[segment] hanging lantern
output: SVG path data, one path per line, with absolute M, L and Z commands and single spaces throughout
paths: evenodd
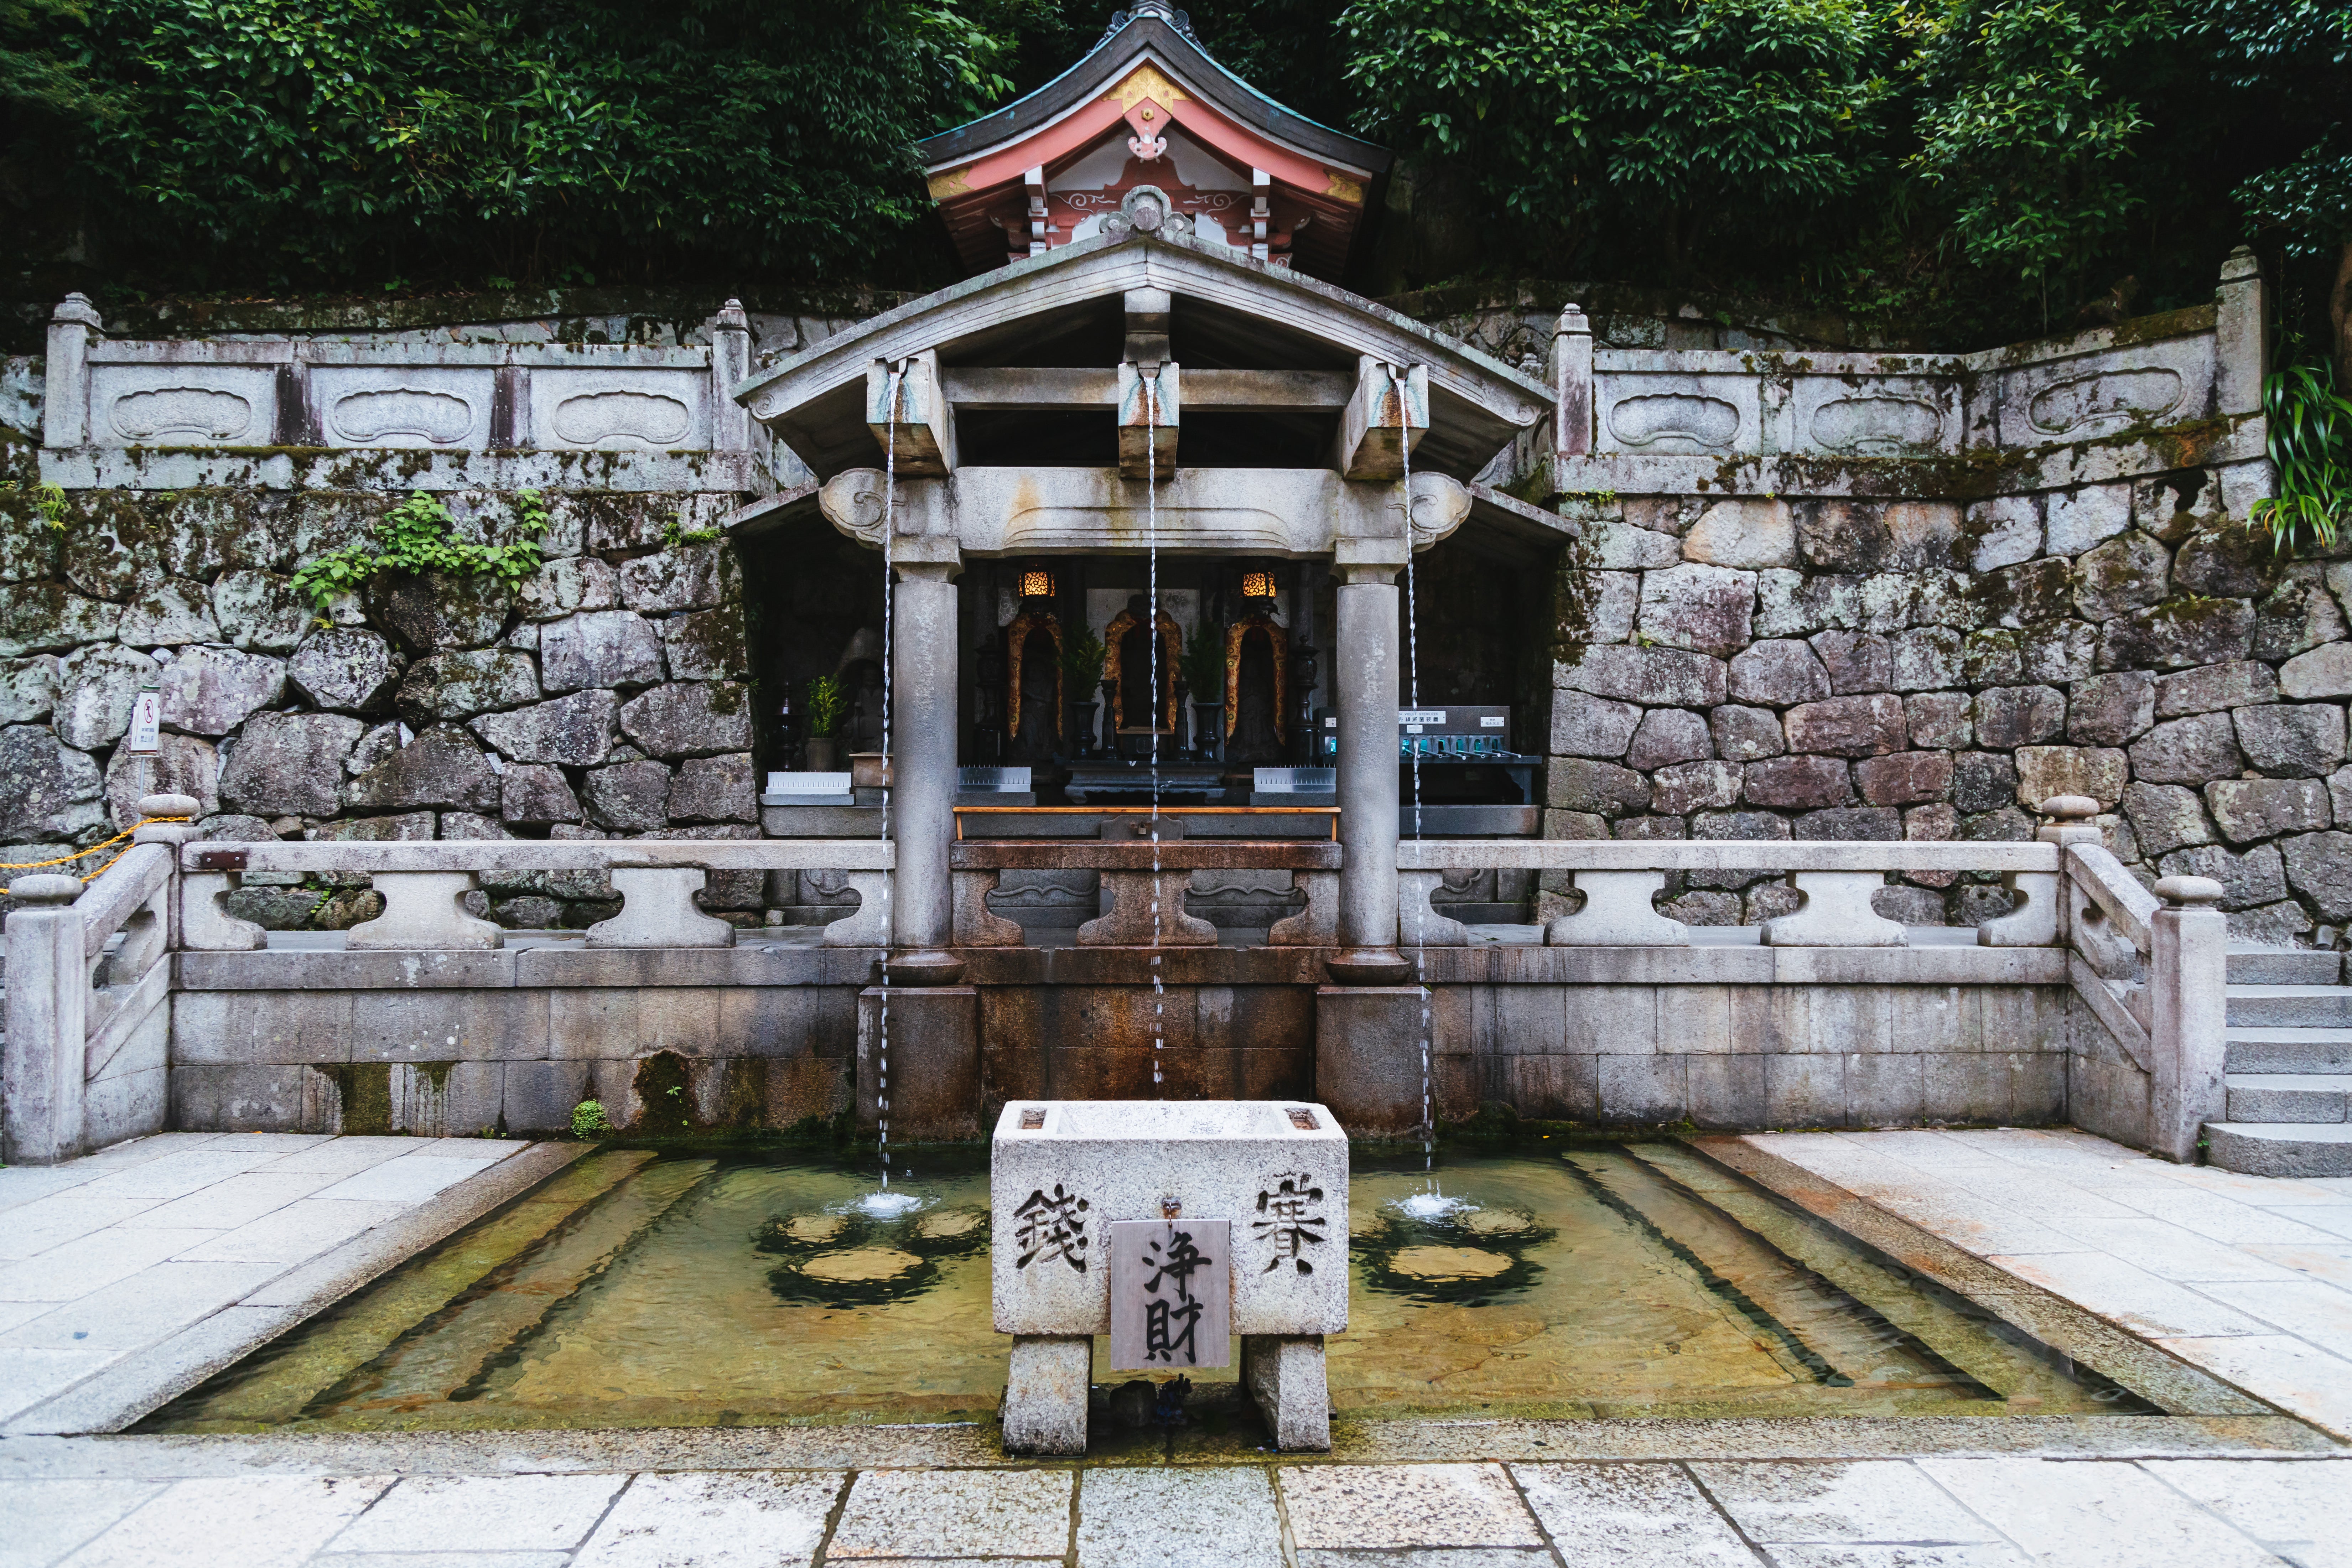
M 1024 569 L 1020 574 L 1019 596 L 1024 599 L 1052 598 L 1055 592 L 1054 578 L 1049 569 L 1041 564 L 1034 564 Z
M 1253 569 L 1243 571 L 1240 582 L 1240 595 L 1246 601 L 1273 601 L 1276 596 L 1276 586 L 1274 573 L 1265 570 Z

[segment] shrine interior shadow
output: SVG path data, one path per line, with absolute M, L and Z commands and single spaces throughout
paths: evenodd
M 137 1430 L 182 1433 L 646 1427 L 994 1420 L 1010 1343 L 990 1326 L 987 1152 L 983 1149 L 912 1150 L 883 1194 L 870 1152 L 847 1160 L 798 1151 L 757 1153 L 602 1149 L 166 1405 Z M 1542 1142 L 1497 1152 L 1358 1150 L 1350 1182 L 1350 1328 L 1328 1345 L 1333 1406 L 1355 1419 L 1477 1413 L 1549 1417 L 2139 1415 L 2156 1408 L 1976 1306 L 1680 1144 Z M 1183 1395 L 1117 1384 L 1097 1341 L 1097 1449 L 1160 1442 L 1171 1425 L 1243 1447 L 1260 1439 L 1233 1367 L 1192 1372 Z

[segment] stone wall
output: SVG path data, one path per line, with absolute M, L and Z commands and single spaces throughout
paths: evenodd
M 715 525 L 740 499 L 729 494 L 553 493 L 542 568 L 511 590 L 492 577 L 383 576 L 322 617 L 290 587 L 298 565 L 361 537 L 395 499 L 380 491 L 74 490 L 54 521 L 30 490 L 0 491 L 0 861 L 46 860 L 127 827 L 142 793 L 183 792 L 200 800 L 205 837 L 239 839 L 757 837 L 753 723 L 740 570 Z M 487 913 L 513 927 L 582 925 L 615 907 L 602 877 L 542 876 L 486 887 Z M 274 928 L 348 925 L 374 912 L 376 897 L 354 885 L 264 886 L 259 875 L 231 898 L 232 911 Z M 462 490 L 442 496 L 462 533 L 489 542 L 513 538 L 513 496 Z M 122 749 L 134 696 L 149 683 L 160 691 L 162 753 L 144 763 Z M 763 879 L 753 873 L 716 875 L 704 900 L 723 916 L 757 923 Z
M 2352 693 L 2352 559 L 2280 557 L 2213 468 L 1974 502 L 1630 496 L 1581 502 L 1591 526 L 1562 571 L 1562 655 L 1556 668 L 1547 836 L 1578 837 L 2025 839 L 2031 805 L 2059 793 L 2095 797 L 2110 848 L 2141 878 L 2195 873 L 2224 882 L 2233 933 L 2270 942 L 2335 939 L 2352 911 L 2352 821 L 2344 700 Z M 1690 877 L 1660 907 L 1691 924 L 1750 923 L 1783 910 L 1793 896 L 1775 880 Z M 1924 873 L 1880 896 L 1882 912 L 1914 923 L 1972 923 L 2008 906 L 2000 889 Z

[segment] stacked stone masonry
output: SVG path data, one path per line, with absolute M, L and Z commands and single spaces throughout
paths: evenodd
M 383 576 L 322 616 L 292 588 L 301 563 L 361 538 L 394 499 L 376 491 L 70 491 L 54 521 L 24 489 L 0 493 L 0 860 L 44 860 L 129 826 L 142 794 L 183 793 L 199 800 L 203 837 L 236 840 L 758 836 L 752 713 L 740 571 L 716 524 L 740 499 L 733 494 L 552 493 L 541 567 L 510 588 L 493 576 Z M 583 926 L 618 907 L 603 875 L 538 874 L 485 885 L 482 912 L 509 927 Z M 273 887 L 259 874 L 232 897 L 228 911 L 274 929 L 346 926 L 373 915 L 380 902 L 359 878 Z M 478 490 L 443 496 L 461 533 L 488 543 L 515 538 L 515 495 Z M 760 874 L 719 873 L 701 899 L 714 912 L 756 924 L 764 894 Z M 144 686 L 158 690 L 163 738 L 152 761 L 123 749 L 133 700 Z
M 1977 502 L 1631 496 L 1584 503 L 1591 527 L 1562 574 L 1580 634 L 1556 665 L 1546 836 L 1618 838 L 2024 839 L 2034 834 L 2030 806 L 2058 794 L 2095 798 L 2107 846 L 2140 879 L 2197 874 L 2222 881 L 2233 935 L 2268 942 L 2331 944 L 2352 913 L 2352 771 L 2347 767 L 2346 698 L 2352 695 L 2352 560 L 2278 554 L 2217 469 L 2193 468 L 2140 479 Z M 1881 912 L 1914 924 L 1972 924 L 2008 907 L 2000 889 L 1922 872 L 1880 895 Z M 1753 923 L 1784 911 L 1790 894 L 1775 880 L 1743 887 L 1690 877 L 1660 907 L 1692 925 Z

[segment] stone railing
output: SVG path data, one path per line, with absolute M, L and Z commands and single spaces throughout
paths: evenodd
M 950 846 L 953 944 L 961 947 L 1012 947 L 1027 945 L 1023 927 L 991 911 L 987 900 L 1005 870 L 1097 871 L 1112 900 L 1108 911 L 1078 928 L 1076 941 L 1079 946 L 1215 946 L 1217 927 L 1183 910 L 1183 895 L 1194 870 L 1288 871 L 1294 890 L 1305 893 L 1305 908 L 1270 926 L 1266 942 L 1273 946 L 1327 946 L 1336 942 L 1341 847 L 1334 842 L 1294 841 L 1187 840 L 1180 837 L 1161 841 L 968 840 Z
M 6 889 L 15 905 L 6 924 L 5 1162 L 13 1164 L 47 1164 L 163 1125 L 172 951 L 179 936 L 173 850 L 194 829 L 171 822 L 143 822 L 131 847 L 87 884 L 75 876 L 46 872 L 15 878 Z M 199 804 L 190 796 L 152 795 L 139 802 L 141 817 L 194 817 Z
M 2215 302 L 2053 339 L 1962 355 L 1595 348 L 1585 318 L 1571 308 L 1557 326 L 1551 366 L 1559 408 L 1554 437 L 1564 492 L 1697 493 L 1727 488 L 1722 465 L 1742 465 L 1759 483 L 1728 485 L 1735 492 L 1876 493 L 1874 485 L 1910 481 L 1824 468 L 1860 459 L 1944 460 L 1976 453 L 2052 450 L 2173 426 L 2257 415 L 2262 371 L 2262 282 L 2253 257 L 2242 250 L 2224 262 Z M 2128 443 L 2109 458 L 2061 462 L 2045 473 L 2009 476 L 2020 489 L 2120 479 L 2148 467 Z M 2260 458 L 2259 429 L 2226 445 L 2225 457 Z
M 503 928 L 468 913 L 463 903 L 487 873 L 604 872 L 625 904 L 617 914 L 587 929 L 584 941 L 591 947 L 705 948 L 732 946 L 737 928 L 698 909 L 692 900 L 711 871 L 838 871 L 860 899 L 855 912 L 823 927 L 823 943 L 838 946 L 880 945 L 888 940 L 884 884 L 896 864 L 895 846 L 877 840 L 515 840 L 192 844 L 181 850 L 188 949 L 238 952 L 266 944 L 262 928 L 223 912 L 220 901 L 246 872 L 365 875 L 385 901 L 382 914 L 346 931 L 345 948 L 357 951 L 492 950 L 504 945 Z
M 1691 929 L 1655 911 L 1668 872 L 1781 873 L 1802 900 L 1795 910 L 1765 921 L 1758 936 L 1763 947 L 1884 948 L 1907 945 L 1906 928 L 1876 913 L 1871 900 L 1891 872 L 1998 873 L 2016 900 L 2010 911 L 1976 927 L 1978 947 L 2059 949 L 2065 953 L 2065 978 L 2141 1082 L 2140 1093 L 2103 1129 L 2176 1161 L 2194 1161 L 2203 1124 L 2223 1117 L 2228 921 L 2217 906 L 2224 889 L 2211 879 L 2176 876 L 2144 888 L 2103 845 L 2094 799 L 2062 795 L 2042 803 L 2046 823 L 2033 842 L 1909 842 L 1488 840 L 1406 841 L 1399 846 L 1402 942 L 1408 949 L 1447 949 L 1469 943 L 1469 931 L 1433 910 L 1429 900 L 1448 870 L 1502 868 L 1568 873 L 1583 904 L 1545 928 L 1547 947 L 1689 948 Z M 1949 980 L 1949 970 L 1921 970 L 1911 981 Z
M 2149 1079 L 2147 1146 L 2176 1161 L 2194 1161 L 2203 1125 L 2225 1117 L 2227 918 L 2217 906 L 2225 889 L 2217 880 L 2197 877 L 2163 878 L 2149 891 L 2101 845 L 2097 830 L 2079 821 L 2095 807 L 2086 797 L 2045 803 L 2045 811 L 2065 805 L 2072 819 L 2044 832 L 2061 835 L 2065 858 L 2065 920 L 2070 982 L 2124 1055 Z
M 1760 941 L 1769 946 L 1877 947 L 1905 945 L 1906 927 L 1877 914 L 1870 902 L 1889 872 L 1989 872 L 2000 874 L 2020 901 L 2009 913 L 1979 926 L 1979 943 L 1989 946 L 2043 946 L 2058 941 L 2059 849 L 2039 842 L 1624 841 L 1507 839 L 1402 842 L 1399 847 L 1402 940 L 1409 946 L 1459 946 L 1470 941 L 1466 928 L 1435 910 L 1430 900 L 1447 870 L 1496 868 L 1569 872 L 1584 899 L 1581 909 L 1548 923 L 1544 941 L 1558 946 L 1687 946 L 1691 928 L 1655 912 L 1651 902 L 1673 871 L 1776 872 L 1783 874 L 1804 901 L 1799 909 L 1764 922 Z
M 69 489 L 112 486 L 151 489 L 229 483 L 275 489 L 316 482 L 318 463 L 344 489 L 593 485 L 597 489 L 752 491 L 772 489 L 764 455 L 768 444 L 730 395 L 750 370 L 749 321 L 734 301 L 710 321 L 711 347 L 552 342 L 426 342 L 373 334 L 110 341 L 90 301 L 74 294 L 57 309 L 48 331 L 40 476 Z

